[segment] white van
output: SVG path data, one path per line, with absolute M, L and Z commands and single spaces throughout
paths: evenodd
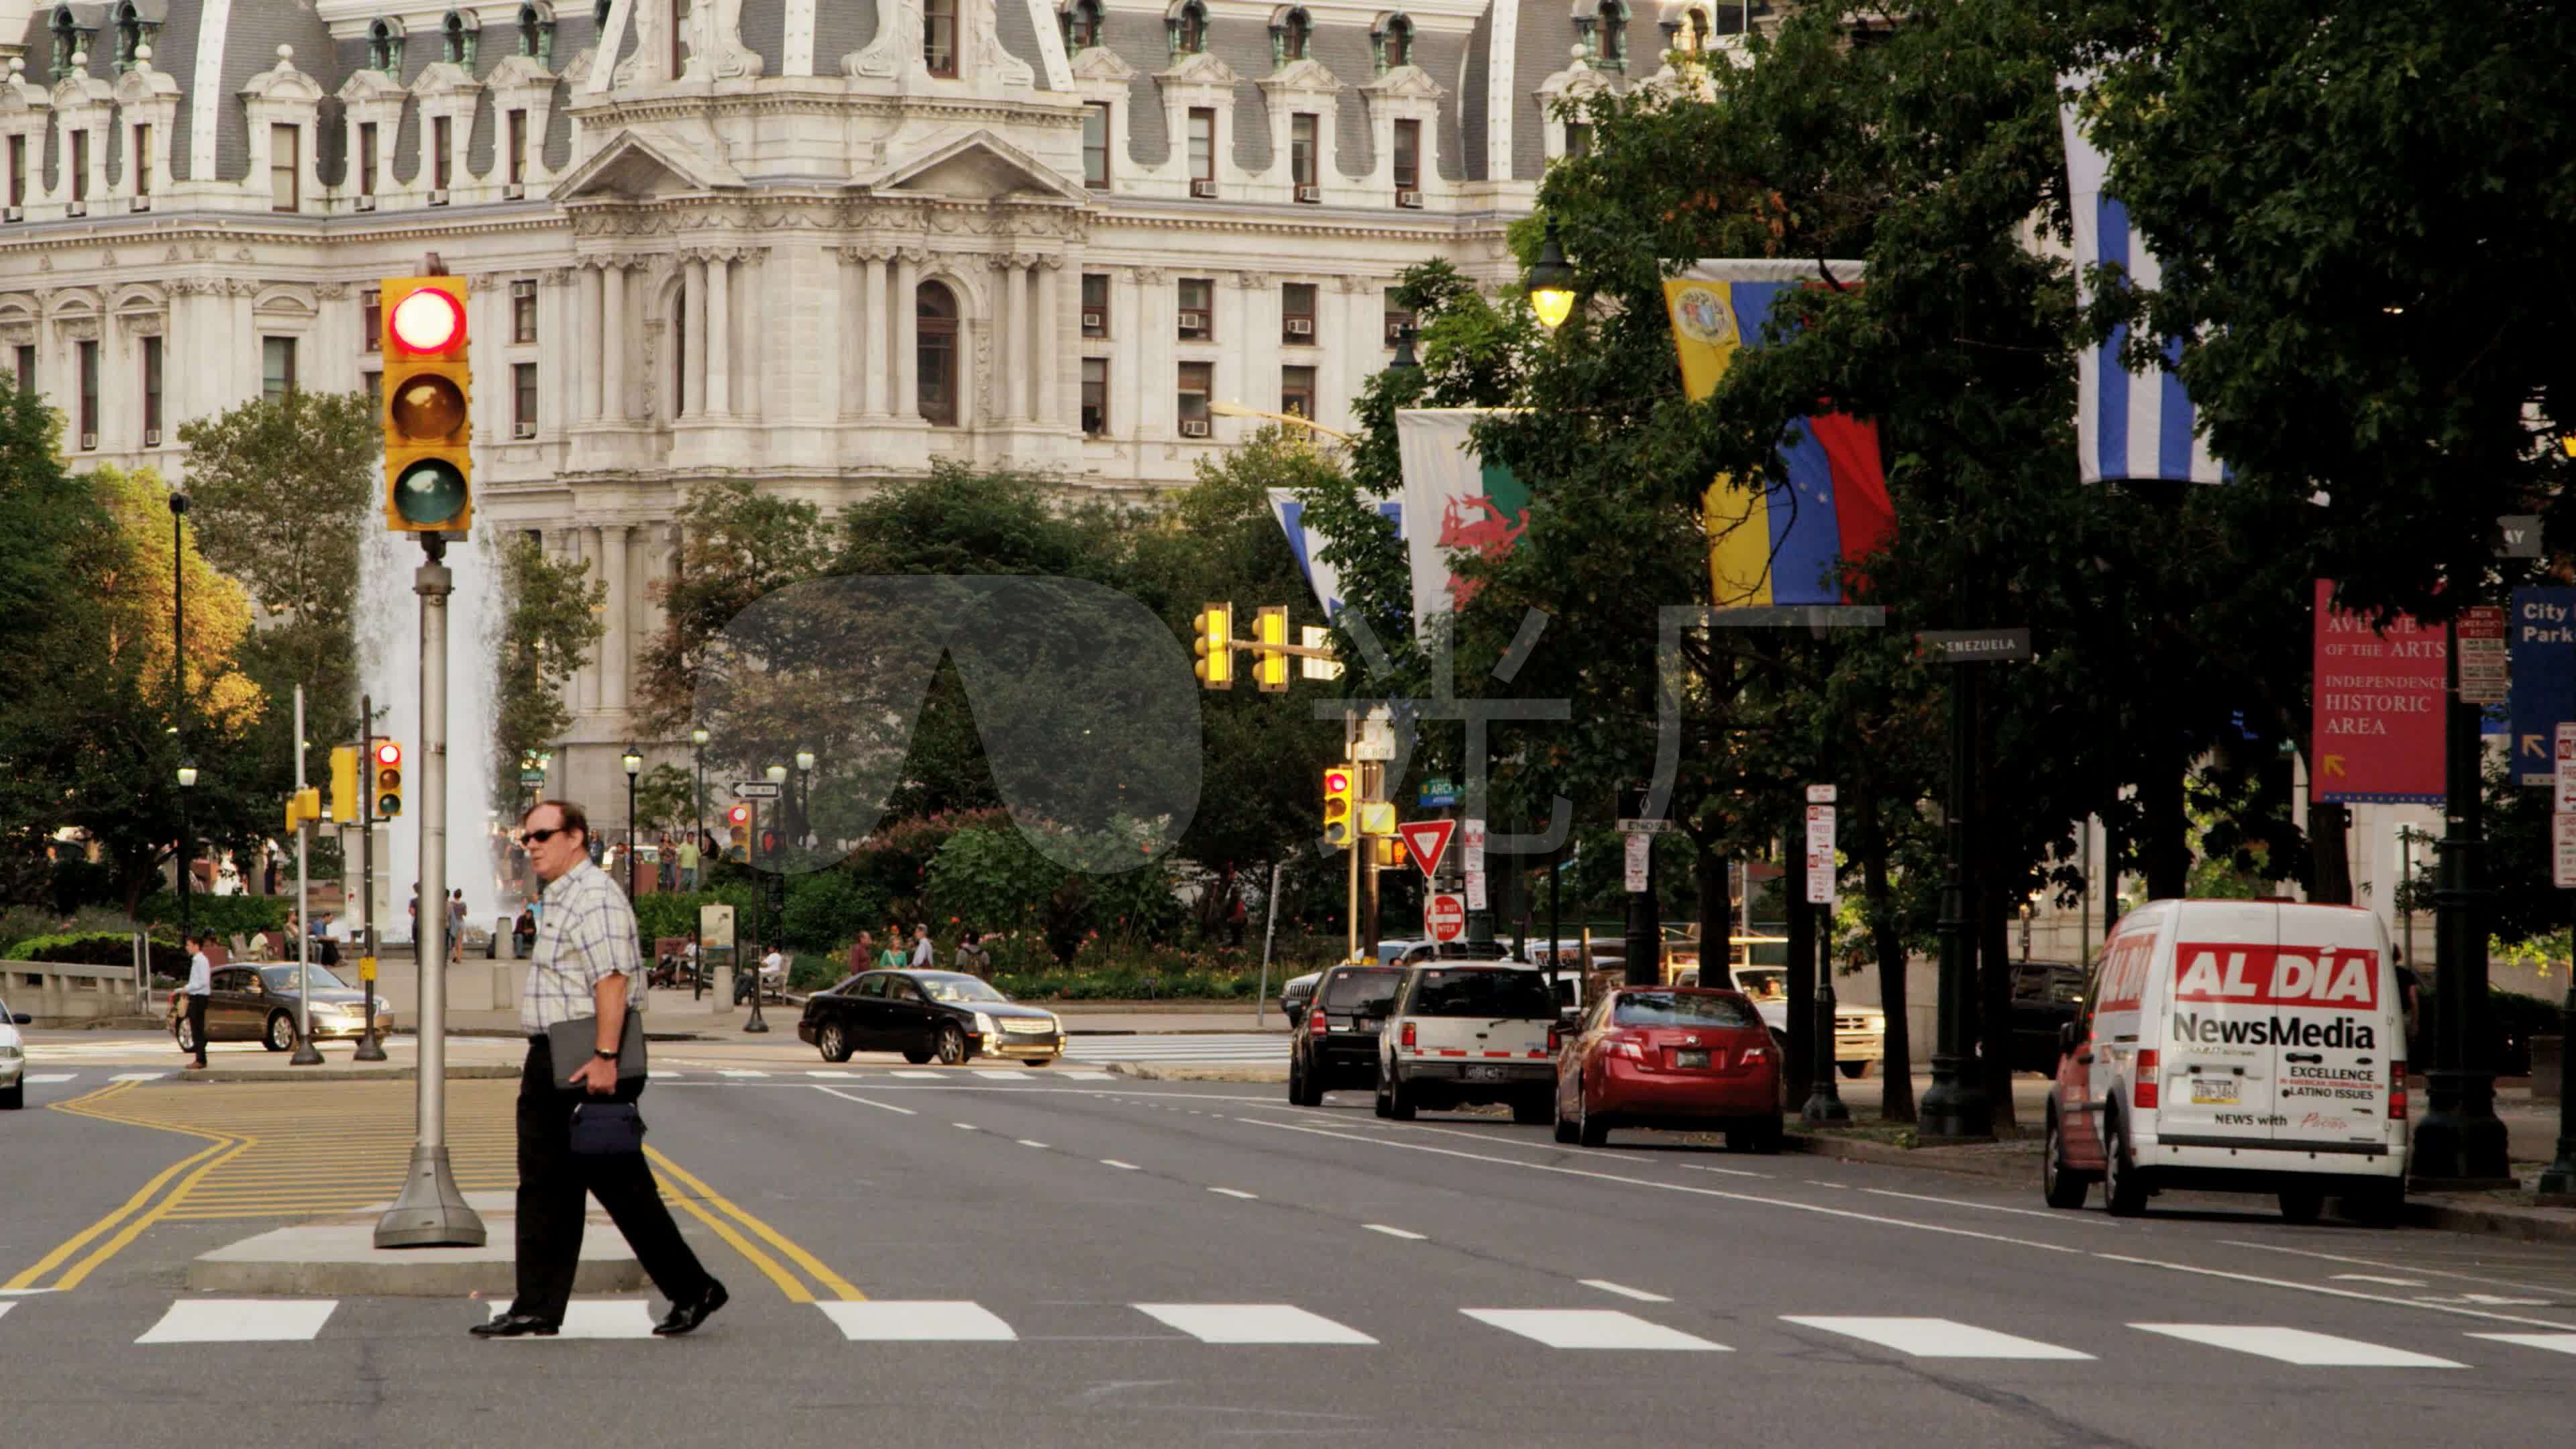
M 2374 915 L 2360 908 L 2270 901 L 2163 899 L 2124 916 L 2088 983 L 2088 1016 L 2066 1027 L 2047 1123 L 2043 1192 L 2052 1207 L 2080 1208 L 2093 1181 L 2103 1181 L 2112 1214 L 2137 1215 L 2150 1195 L 2165 1188 L 2276 1193 L 2285 1218 L 2303 1222 L 2316 1218 L 2328 1193 L 2340 1194 L 2360 1217 L 2387 1221 L 2402 1201 L 2410 1131 L 2403 1008 L 2384 930 Z

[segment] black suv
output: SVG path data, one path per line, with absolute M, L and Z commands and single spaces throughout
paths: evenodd
M 2010 963 L 2012 990 L 2009 1024 L 2012 1069 L 2054 1076 L 2058 1070 L 2062 1027 L 2081 1018 L 2086 987 L 2085 968 L 2073 963 L 2027 959 Z
M 1318 1106 L 1327 1090 L 1375 1089 L 1379 1054 L 1379 1030 L 1404 973 L 1400 967 L 1345 963 L 1327 969 L 1317 982 L 1305 1018 L 1293 1036 L 1288 1099 L 1296 1106 Z

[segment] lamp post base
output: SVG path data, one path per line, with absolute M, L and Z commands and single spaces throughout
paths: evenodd
M 1933 1081 L 1919 1104 L 1917 1141 L 1926 1145 L 1953 1145 L 1994 1141 L 1991 1106 L 1982 1087 L 1972 1081 L 1973 1059 L 1936 1053 L 1931 1060 Z
M 380 1217 L 372 1239 L 376 1248 L 439 1247 L 482 1247 L 488 1240 L 484 1222 L 465 1202 L 456 1184 L 446 1147 L 414 1147 L 403 1195 Z

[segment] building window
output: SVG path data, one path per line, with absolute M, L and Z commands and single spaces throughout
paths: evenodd
M 1085 185 L 1093 189 L 1107 189 L 1110 185 L 1110 152 L 1111 114 L 1109 102 L 1093 102 L 1086 105 L 1083 133 L 1083 154 Z
M 1384 320 L 1383 345 L 1389 348 L 1395 347 L 1400 329 L 1415 326 L 1414 312 L 1399 305 L 1393 292 L 1389 291 L 1385 296 L 1383 316 Z
M 1565 129 L 1566 147 L 1565 156 L 1578 159 L 1589 155 L 1590 148 L 1590 125 L 1582 122 L 1567 122 Z
M 1202 53 L 1207 39 L 1207 17 L 1205 9 L 1195 0 L 1184 5 L 1177 17 L 1168 22 L 1172 55 Z
M 1317 342 L 1315 321 L 1318 287 L 1312 283 L 1288 283 L 1282 287 L 1283 343 L 1295 345 L 1313 345 Z
M 1213 362 L 1197 361 L 1178 363 L 1177 401 L 1180 430 L 1183 436 L 1206 437 L 1209 431 L 1209 403 L 1213 388 Z
M 1603 0 L 1599 6 L 1597 24 L 1598 45 L 1596 55 L 1598 63 L 1609 69 L 1625 69 L 1627 19 L 1617 0 Z
M 669 78 L 676 81 L 685 76 L 691 55 L 688 39 L 692 18 L 692 0 L 671 0 L 671 26 L 669 52 Z
M 957 0 L 925 0 L 923 25 L 923 63 L 931 76 L 950 78 L 957 77 Z
M 1080 334 L 1086 338 L 1105 338 L 1109 336 L 1110 276 L 1099 273 L 1082 274 L 1080 286 L 1081 314 Z
M 371 25 L 368 32 L 369 56 L 369 68 L 398 79 L 401 70 L 403 38 L 388 21 L 378 20 Z
M 958 419 L 957 361 L 959 321 L 956 298 L 946 285 L 932 280 L 917 287 L 916 316 L 918 395 L 920 416 L 935 425 L 956 426 Z
M 434 117 L 432 127 L 433 149 L 433 188 L 442 192 L 450 189 L 452 153 L 452 122 L 449 116 Z
M 130 70 L 136 61 L 138 49 L 143 42 L 143 27 L 135 6 L 131 2 L 118 6 L 117 13 L 115 69 L 120 75 Z
M 271 336 L 263 338 L 263 397 L 274 400 L 296 389 L 296 338 Z
M 1206 188 L 1212 188 L 1215 180 L 1215 111 L 1211 108 L 1191 108 L 1188 113 L 1188 162 L 1192 179 Z
M 1287 415 L 1308 419 L 1315 418 L 1316 367 L 1311 366 L 1289 366 L 1282 369 L 1282 391 L 1279 411 Z
M 687 398 L 686 377 L 688 369 L 688 330 L 684 288 L 676 287 L 670 293 L 670 321 L 672 337 L 672 415 L 680 416 Z
M 37 349 L 32 345 L 19 345 L 15 350 L 15 379 L 18 389 L 23 392 L 31 392 L 35 389 L 37 377 L 36 369 Z
M 1106 413 L 1109 361 L 1103 358 L 1085 357 L 1081 361 L 1080 423 L 1084 436 L 1097 437 L 1105 435 L 1108 424 Z
M 532 280 L 518 280 L 511 283 L 512 327 L 512 342 L 517 343 L 535 343 L 538 339 L 537 302 L 536 283 Z
M 1320 197 L 1317 174 L 1318 116 L 1313 113 L 1293 113 L 1291 120 L 1291 156 L 1292 182 L 1298 188 L 1296 198 L 1301 201 L 1319 201 Z
M 1307 58 L 1311 24 L 1304 9 L 1298 8 L 1289 10 L 1282 24 L 1272 31 L 1275 66 Z
M 8 179 L 8 206 L 23 207 L 26 187 L 26 137 L 22 135 L 11 135 L 7 143 Z
M 71 132 L 72 200 L 85 203 L 89 194 L 89 133 L 85 128 Z
M 271 174 L 272 210 L 295 211 L 300 209 L 300 128 L 290 125 L 272 125 L 269 165 Z
M 151 150 L 151 126 L 147 123 L 136 123 L 130 127 L 133 149 L 133 158 L 131 168 L 133 183 L 133 194 L 138 197 L 149 197 L 152 193 Z
M 79 446 L 88 451 L 97 447 L 98 421 L 98 367 L 99 345 L 96 341 L 82 341 L 77 344 L 79 395 Z
M 1213 339 L 1213 280 L 1204 278 L 1181 278 L 1177 285 L 1178 317 L 1177 337 L 1186 340 L 1206 341 Z
M 1393 123 L 1392 150 L 1392 169 L 1394 185 L 1399 193 L 1414 193 L 1412 200 L 1418 206 L 1421 183 L 1420 153 L 1421 145 L 1421 122 L 1417 119 L 1399 119 Z
M 444 57 L 448 62 L 470 69 L 474 63 L 475 33 L 468 28 L 465 18 L 456 12 L 450 12 L 443 21 Z
M 1067 52 L 1071 54 L 1099 45 L 1101 13 L 1097 0 L 1077 0 L 1066 12 L 1064 22 L 1064 35 Z
M 162 424 L 163 358 L 162 337 L 147 336 L 142 339 L 142 391 L 145 446 L 153 446 L 159 440 Z
M 358 139 L 359 159 L 359 195 L 372 197 L 376 194 L 378 161 L 378 125 L 374 122 L 364 122 L 359 127 Z
M 1399 15 L 1389 19 L 1380 38 L 1380 53 L 1378 57 L 1378 68 L 1381 74 L 1388 70 L 1410 65 L 1410 48 L 1413 35 L 1413 26 L 1409 19 Z
M 553 27 L 550 10 L 542 11 L 534 4 L 521 6 L 518 16 L 518 54 L 536 58 L 542 67 L 549 66 Z
M 512 185 L 524 184 L 527 137 L 528 112 L 522 108 L 508 111 L 508 162 L 507 179 Z
M 381 351 L 382 337 L 382 309 L 381 292 L 377 289 L 364 289 L 361 294 L 362 316 L 362 353 L 377 353 Z
M 362 383 L 372 412 L 381 418 L 383 411 L 383 375 L 381 371 L 367 371 L 362 374 Z
M 538 368 L 534 362 L 520 362 L 512 366 L 513 394 L 513 436 L 519 438 L 535 437 L 538 425 Z

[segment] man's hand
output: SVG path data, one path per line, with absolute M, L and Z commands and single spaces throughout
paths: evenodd
M 581 1088 L 592 1095 L 611 1095 L 616 1090 L 618 1064 L 614 1061 L 594 1056 L 570 1077 L 571 1084 Z

